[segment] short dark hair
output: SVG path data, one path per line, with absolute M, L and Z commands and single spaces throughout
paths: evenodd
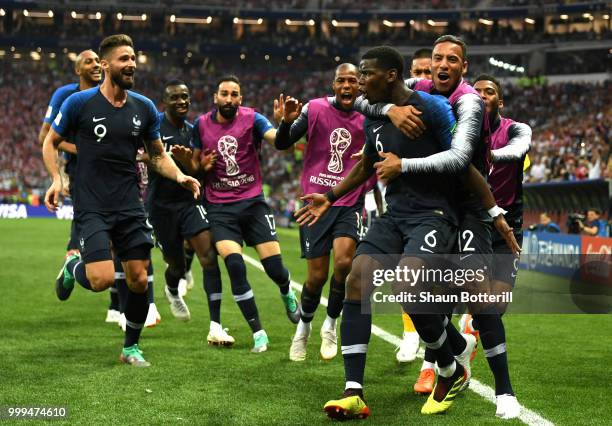
M 433 50 L 430 48 L 422 48 L 417 50 L 416 50 L 413 55 L 411 61 L 418 59 L 427 58 L 431 58 Z
M 376 59 L 377 65 L 385 70 L 396 69 L 400 79 L 403 79 L 404 66 L 403 63 L 403 58 L 400 52 L 395 48 L 388 46 L 379 46 L 370 49 L 363 54 L 362 59 Z
M 168 88 L 174 86 L 184 85 L 188 88 L 187 84 L 182 80 L 177 78 L 174 78 L 169 80 L 164 84 L 163 95 L 165 99 Z
M 491 81 L 496 86 L 497 90 L 498 98 L 503 101 L 503 91 L 502 86 L 498 79 L 497 79 L 491 75 L 487 74 L 481 74 L 474 80 L 474 84 L 479 81 Z
M 125 46 L 134 47 L 132 39 L 128 35 L 122 34 L 115 34 L 117 35 L 108 36 L 102 40 L 99 46 L 99 54 L 101 58 L 106 58 L 108 54 L 116 48 L 121 46 Z
M 188 86 L 187 85 L 183 80 L 176 78 L 175 78 L 168 80 L 164 85 L 164 89 L 165 91 L 168 87 L 182 85 Z
M 225 75 L 218 79 L 216 85 L 217 90 L 221 83 L 226 82 L 233 82 L 240 86 L 241 85 L 240 81 L 237 76 L 233 75 Z
M 587 212 L 590 211 L 592 211 L 598 215 L 601 215 L 602 213 L 600 209 L 596 207 L 592 207 L 588 208 Z
M 467 47 L 465 42 L 459 37 L 452 35 L 443 35 L 436 39 L 433 45 L 434 47 L 438 44 L 445 42 L 450 42 L 456 44 L 460 46 L 462 51 L 463 60 L 467 60 Z

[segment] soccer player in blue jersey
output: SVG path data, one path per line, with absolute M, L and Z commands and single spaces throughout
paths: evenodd
M 113 285 L 115 274 L 110 245 L 122 261 L 129 288 L 125 314 L 127 322 L 124 345 L 120 358 L 122 362 L 141 367 L 149 366 L 137 344 L 146 318 L 149 305 L 146 296 L 147 272 L 152 244 L 151 228 L 147 223 L 137 184 L 136 167 L 136 152 L 143 142 L 148 152 L 152 169 L 193 192 L 195 198 L 199 196 L 199 183 L 194 178 L 184 175 L 164 150 L 159 133 L 159 118 L 154 104 L 148 98 L 129 90 L 133 86 L 136 66 L 133 44 L 129 36 L 120 34 L 107 37 L 100 44 L 99 53 L 105 78 L 101 86 L 71 95 L 63 104 L 43 144 L 44 161 L 53 181 L 45 196 L 45 204 L 52 211 L 57 208 L 62 186 L 57 165 L 57 145 L 69 135 L 73 137 L 79 156 L 75 173 L 74 192 L 74 207 L 81 254 L 70 256 L 65 263 L 58 281 L 66 289 L 73 287 L 75 281 L 91 291 L 101 291 Z
M 99 57 L 93 50 L 86 50 L 79 53 L 75 63 L 75 72 L 79 77 L 79 82 L 65 85 L 56 89 L 51 98 L 38 137 L 41 147 L 53 121 L 59 112 L 62 104 L 68 97 L 74 93 L 92 88 L 97 86 L 101 80 L 102 76 Z M 58 149 L 63 152 L 63 157 L 64 167 L 61 171 L 61 176 L 64 181 L 64 187 L 68 190 L 73 176 L 76 165 L 76 147 L 70 140 L 62 140 L 58 146 Z M 78 240 L 74 220 L 71 226 L 71 231 L 70 238 L 67 245 L 67 249 L 66 257 L 79 252 Z M 57 294 L 60 300 L 66 300 L 66 294 L 61 292 Z
M 424 158 L 401 158 L 391 155 L 383 161 L 377 172 L 382 177 L 392 178 L 401 174 L 444 173 L 453 173 L 464 169 L 469 162 L 483 177 L 488 175 L 487 153 L 490 148 L 488 136 L 490 130 L 484 103 L 476 91 L 462 79 L 467 69 L 467 46 L 459 37 L 444 34 L 435 41 L 432 56 L 432 81 L 412 79 L 406 81 L 407 87 L 443 95 L 449 99 L 457 119 L 457 126 L 450 149 Z M 458 207 L 462 216 L 458 244 L 460 264 L 464 270 L 490 269 L 489 261 L 493 252 L 492 246 L 493 224 L 513 253 L 518 253 L 519 246 L 503 215 L 504 211 L 495 204 L 483 208 L 473 190 L 463 187 L 457 198 Z M 496 416 L 504 418 L 518 417 L 518 405 L 510 381 L 505 341 L 505 330 L 499 313 L 493 304 L 471 304 L 470 309 L 479 325 L 481 341 L 496 382 L 497 409 Z M 454 337 L 451 341 L 454 353 L 463 359 L 468 347 L 475 343 L 472 335 L 459 335 L 451 322 L 447 320 L 447 334 Z M 420 121 L 416 110 L 389 104 L 381 109 L 387 111 L 389 119 L 406 131 L 397 116 L 409 115 L 412 122 Z M 490 292 L 491 287 L 489 277 L 480 284 L 470 283 L 473 291 L 483 293 Z M 423 378 L 430 381 L 433 375 L 424 376 L 424 368 L 414 388 L 419 393 Z M 426 351 L 424 363 L 428 362 L 433 368 L 434 358 L 432 351 Z M 466 365 L 469 374 L 469 361 Z M 356 106 L 363 105 L 356 101 Z
M 428 254 L 448 254 L 454 244 L 458 219 L 452 205 L 454 187 L 444 175 L 415 176 L 405 175 L 389 182 L 385 196 L 388 206 L 387 213 L 374 222 L 363 241 L 359 245 L 347 282 L 341 329 L 342 350 L 345 367 L 346 388 L 342 399 L 326 402 L 324 409 L 331 418 L 365 418 L 370 414 L 363 397 L 363 382 L 367 349 L 371 330 L 371 316 L 368 305 L 369 295 L 373 289 L 370 284 L 373 270 L 386 268 L 381 262 L 381 256 L 391 254 L 400 255 L 399 265 L 417 269 L 429 265 Z M 441 98 L 407 89 L 402 81 L 403 59 L 397 50 L 387 47 L 377 47 L 365 53 L 360 64 L 360 89 L 371 103 L 386 101 L 398 105 L 412 105 L 424 112 L 422 116 L 428 128 L 417 141 L 411 142 L 387 120 L 367 120 L 365 124 L 366 140 L 363 157 L 346 178 L 325 195 L 311 193 L 303 198 L 311 203 L 299 211 L 299 223 L 314 223 L 336 200 L 362 183 L 375 172 L 374 163 L 379 162 L 390 152 L 407 157 L 419 157 L 442 151 L 450 146 L 455 121 L 449 104 Z M 454 359 L 440 315 L 426 309 L 416 310 L 414 304 L 404 304 L 403 309 L 410 314 L 417 330 L 427 345 L 433 349 L 440 368 L 440 378 L 434 392 L 421 411 L 427 414 L 447 411 L 465 379 L 465 369 Z
M 228 75 L 219 79 L 214 97 L 215 108 L 197 119 L 194 124 L 193 151 L 186 156 L 184 164 L 191 164 L 188 169 L 196 171 L 202 167 L 201 156 L 216 152 L 216 160 L 204 177 L 204 190 L 208 216 L 212 224 L 212 231 L 216 249 L 226 264 L 234 298 L 253 333 L 254 344 L 251 353 L 261 353 L 267 351 L 269 343 L 268 336 L 261 323 L 253 291 L 248 281 L 246 267 L 242 254 L 243 242 L 255 248 L 266 274 L 278 287 L 287 316 L 294 323 L 298 323 L 300 316 L 299 302 L 290 286 L 290 274 L 283 262 L 273 214 L 263 198 L 262 179 L 258 155 L 262 140 L 273 145 L 276 135 L 276 130 L 266 117 L 251 108 L 243 107 L 240 81 L 236 76 Z
M 216 251 L 213 245 L 209 221 L 204 207 L 200 200 L 194 200 L 190 192 L 173 181 L 162 176 L 153 170 L 150 174 L 149 189 L 147 195 L 147 210 L 155 232 L 157 245 L 161 250 L 168 266 L 165 272 L 166 286 L 166 296 L 170 303 L 172 313 L 179 320 L 190 320 L 190 312 L 179 292 L 179 282 L 186 273 L 186 257 L 184 243 L 185 239 L 194 250 L 203 269 L 204 285 L 208 300 L 210 316 L 210 329 L 207 339 L 209 344 L 228 346 L 234 344 L 234 339 L 221 327 L 220 312 L 222 294 L 220 270 L 216 258 Z M 163 96 L 165 112 L 159 114 L 160 120 L 160 133 L 166 152 L 175 152 L 180 155 L 181 148 L 190 149 L 193 127 L 186 119 L 190 104 L 190 94 L 187 85 L 179 80 L 172 80 L 165 85 Z M 176 163 L 182 170 L 186 171 L 181 164 Z

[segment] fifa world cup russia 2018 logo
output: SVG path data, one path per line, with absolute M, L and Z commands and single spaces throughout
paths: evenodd
M 232 176 L 236 175 L 241 171 L 236 160 L 236 155 L 238 147 L 238 142 L 233 136 L 229 135 L 225 135 L 219 139 L 217 144 L 218 150 L 222 157 L 225 163 L 226 169 L 226 173 L 228 176 Z
M 344 169 L 343 159 L 343 155 L 350 145 L 352 140 L 350 132 L 344 128 L 335 128 L 330 135 L 330 160 L 327 167 L 328 171 L 334 173 L 342 173 Z

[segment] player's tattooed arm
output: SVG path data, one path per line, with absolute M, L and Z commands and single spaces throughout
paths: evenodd
M 55 211 L 59 204 L 62 191 L 62 181 L 58 164 L 58 146 L 63 139 L 53 128 L 50 128 L 43 142 L 43 160 L 46 168 L 52 180 L 52 183 L 46 193 L 45 198 L 45 206 L 51 211 Z
M 518 255 L 521 249 L 514 235 L 513 230 L 508 224 L 503 215 L 504 211 L 497 206 L 495 199 L 486 181 L 480 172 L 471 164 L 462 180 L 464 185 L 480 199 L 483 206 L 488 212 L 496 210 L 499 211 L 494 218 L 494 226 L 500 234 L 505 240 L 507 245 L 511 250 L 513 254 Z
M 506 146 L 490 151 L 491 158 L 493 163 L 517 161 L 521 161 L 530 149 L 532 133 L 530 126 L 523 123 L 513 123 L 509 130 L 509 140 Z
M 313 193 L 301 197 L 307 204 L 295 213 L 296 220 L 299 225 L 314 225 L 319 219 L 332 205 L 335 201 L 351 191 L 359 187 L 373 174 L 374 170 L 373 166 L 374 160 L 370 157 L 364 156 L 351 170 L 344 180 L 326 194 Z
M 152 169 L 164 177 L 175 181 L 185 188 L 189 190 L 193 193 L 195 199 L 199 198 L 200 190 L 200 185 L 198 181 L 192 177 L 184 174 L 177 166 L 171 158 L 166 152 L 160 139 L 150 140 L 152 141 L 145 141 L 145 147 L 150 159 L 149 163 Z

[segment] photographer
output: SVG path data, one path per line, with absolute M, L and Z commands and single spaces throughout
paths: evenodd
M 529 230 L 540 232 L 557 233 L 561 232 L 559 225 L 552 221 L 550 217 L 547 212 L 542 212 L 540 215 L 538 224 L 530 225 Z
M 605 237 L 607 236 L 606 223 L 605 221 L 601 219 L 601 211 L 596 208 L 592 208 L 587 211 L 586 220 L 586 224 L 582 221 L 578 221 L 578 225 L 580 230 L 580 233 L 584 235 Z

